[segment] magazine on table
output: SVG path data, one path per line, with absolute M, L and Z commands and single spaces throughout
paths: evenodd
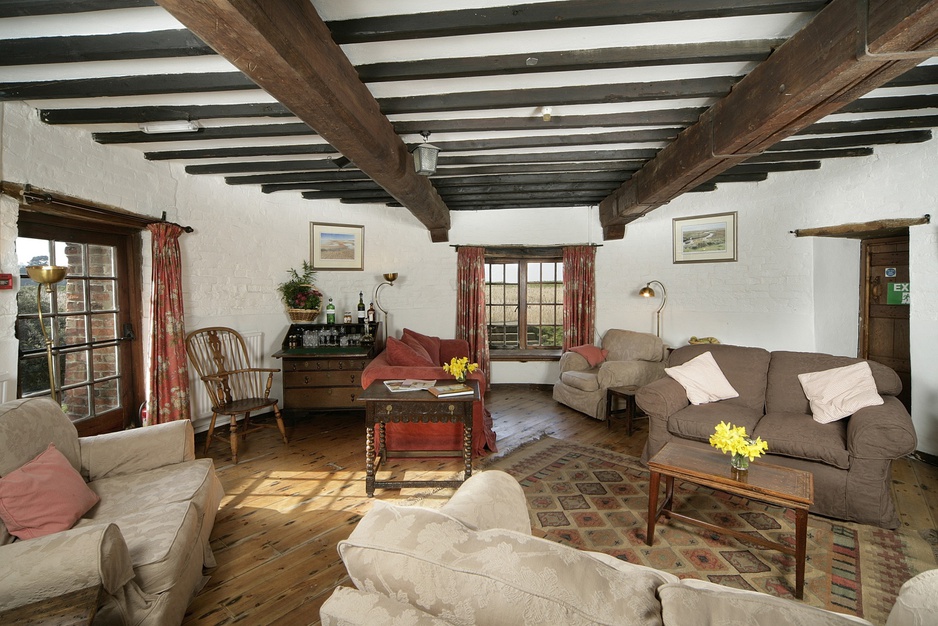
M 466 395 L 470 395 L 474 393 L 474 389 L 470 386 L 463 383 L 452 383 L 448 384 L 443 384 L 432 386 L 427 390 L 436 397 L 448 397 Z
M 428 390 L 436 384 L 436 380 L 405 379 L 399 379 L 395 380 L 385 380 L 384 385 L 392 392 L 402 392 Z

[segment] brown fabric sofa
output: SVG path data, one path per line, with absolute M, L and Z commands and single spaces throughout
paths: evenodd
M 216 566 L 208 540 L 224 492 L 211 459 L 195 459 L 192 423 L 187 420 L 80 438 L 74 425 L 52 399 L 42 398 L 11 401 L 0 405 L 0 476 L 6 476 L 28 462 L 53 443 L 101 500 L 70 529 L 34 538 L 15 540 L 0 521 L 0 623 L 21 623 L 33 608 L 52 600 L 68 599 L 85 590 L 99 589 L 94 625 L 128 624 L 139 626 L 180 624 L 190 601 L 205 583 L 203 568 Z
M 710 352 L 739 397 L 701 405 L 690 405 L 682 386 L 671 378 L 664 378 L 642 388 L 636 395 L 636 402 L 649 416 L 649 434 L 643 456 L 645 462 L 672 439 L 687 440 L 701 446 L 709 446 L 708 439 L 720 421 L 746 427 L 747 434 L 760 437 L 769 443 L 767 462 L 810 471 L 814 477 L 814 503 L 811 512 L 835 518 L 893 528 L 900 525 L 890 490 L 892 461 L 914 451 L 917 440 L 910 415 L 895 396 L 902 389 L 897 373 L 883 364 L 869 362 L 878 391 L 885 403 L 865 408 L 847 418 L 827 424 L 817 423 L 812 417 L 809 403 L 797 378 L 798 374 L 825 370 L 857 363 L 861 359 L 820 354 L 779 351 L 769 352 L 761 348 L 705 344 L 681 347 L 670 354 L 669 366 L 679 365 L 705 352 Z

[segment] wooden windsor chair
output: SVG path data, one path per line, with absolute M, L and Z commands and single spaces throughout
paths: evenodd
M 190 332 L 186 338 L 186 347 L 188 355 L 204 384 L 212 405 L 212 415 L 205 446 L 206 454 L 214 437 L 223 438 L 214 431 L 217 415 L 226 415 L 230 417 L 229 439 L 233 462 L 238 463 L 239 438 L 262 428 L 279 428 L 284 444 L 288 442 L 277 399 L 269 397 L 273 375 L 279 369 L 251 367 L 244 338 L 234 329 L 222 327 L 211 327 Z M 273 410 L 277 424 L 260 423 L 250 424 L 251 413 L 269 408 Z M 243 425 L 239 428 L 238 419 L 242 417 Z

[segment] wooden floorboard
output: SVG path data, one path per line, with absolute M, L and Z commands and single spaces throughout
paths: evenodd
M 207 456 L 212 457 L 226 493 L 210 539 L 218 564 L 205 587 L 189 606 L 184 622 L 186 626 L 219 626 L 225 624 L 319 624 L 318 611 L 335 586 L 351 584 L 337 553 L 337 544 L 349 534 L 373 501 L 364 495 L 364 413 L 337 411 L 287 417 L 289 443 L 284 445 L 275 429 L 252 433 L 239 449 L 240 464 L 230 464 L 230 452 L 224 442 L 214 442 Z M 548 387 L 523 385 L 495 386 L 486 397 L 498 437 L 499 456 L 544 435 L 609 449 L 624 454 L 640 457 L 647 435 L 647 420 L 639 419 L 630 438 L 621 419 L 616 419 L 610 427 L 553 401 Z M 906 528 L 935 533 L 938 516 L 938 468 L 909 457 L 894 464 L 893 485 L 901 522 Z M 388 479 L 439 479 L 461 473 L 461 459 L 392 459 L 381 476 Z M 442 506 L 453 492 L 451 487 L 395 490 L 376 489 L 375 499 L 433 507 Z

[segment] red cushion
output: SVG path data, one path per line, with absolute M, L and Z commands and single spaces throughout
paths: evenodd
M 432 364 L 433 360 L 427 351 L 421 343 L 411 335 L 404 335 L 402 338 L 403 343 L 413 349 L 417 354 L 425 359 Z
M 434 365 L 441 365 L 441 341 L 440 337 L 428 336 L 406 328 L 403 331 L 403 337 L 405 340 L 410 336 L 422 345 Z
M 421 367 L 426 366 L 434 366 L 425 352 L 422 354 L 417 353 L 413 348 L 402 341 L 392 337 L 388 337 L 386 346 L 388 364 L 396 366 Z
M 34 459 L 0 479 L 0 517 L 6 525 L 10 534 L 22 539 L 36 538 L 66 530 L 72 527 L 82 515 L 92 508 L 101 498 L 90 489 L 79 474 L 53 444 L 49 444 L 48 448 Z
M 595 367 L 605 361 L 609 351 L 593 345 L 582 345 L 570 348 L 570 351 L 577 353 L 584 357 L 588 362 L 591 367 Z

